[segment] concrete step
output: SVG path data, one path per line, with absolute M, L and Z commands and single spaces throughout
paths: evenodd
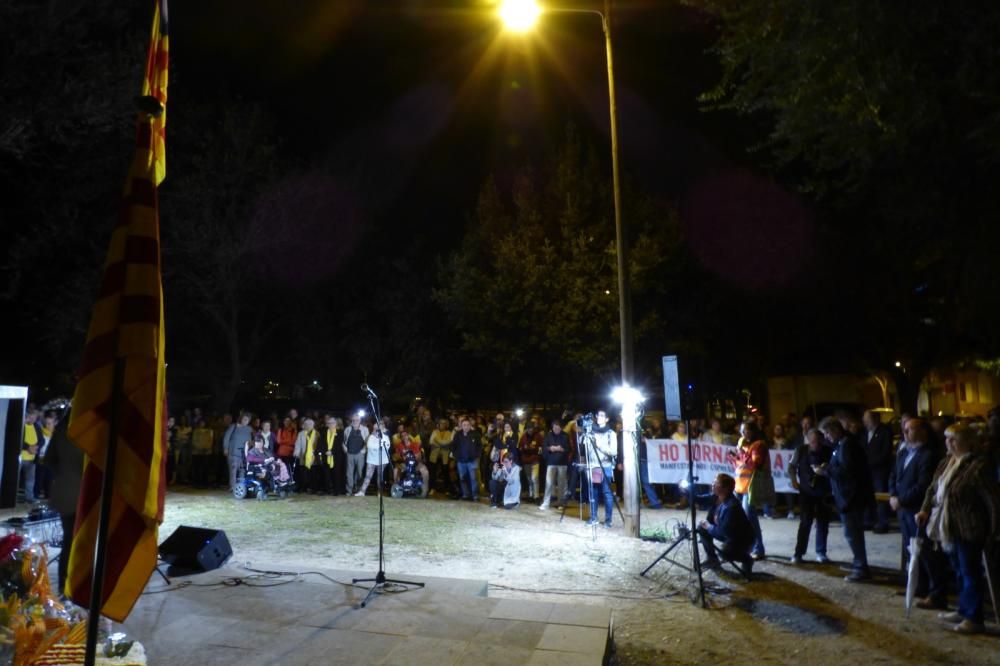
M 167 664 L 187 660 L 202 666 L 214 664 L 267 665 L 318 664 L 429 664 L 433 666 L 472 664 L 478 666 L 519 664 L 604 665 L 610 656 L 613 636 L 612 615 L 608 608 L 488 597 L 486 581 L 413 576 L 388 572 L 386 577 L 426 583 L 423 589 L 388 585 L 363 608 L 358 608 L 370 584 L 350 585 L 353 578 L 372 578 L 374 573 L 318 569 L 330 579 L 311 574 L 296 576 L 262 576 L 235 565 L 209 572 L 172 580 L 171 587 L 155 574 L 123 628 L 144 644 L 151 664 Z M 259 570 L 290 571 L 261 564 Z

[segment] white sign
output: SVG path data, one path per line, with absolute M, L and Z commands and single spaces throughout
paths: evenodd
M 647 451 L 647 468 L 650 483 L 677 484 L 688 477 L 688 447 L 686 442 L 673 440 L 651 439 L 646 441 Z M 695 441 L 691 444 L 694 463 L 694 475 L 697 484 L 711 485 L 718 473 L 734 475 L 735 467 L 728 453 L 735 452 L 736 447 L 699 441 Z M 776 493 L 797 493 L 791 486 L 787 471 L 793 454 L 792 450 L 770 450 L 771 467 Z

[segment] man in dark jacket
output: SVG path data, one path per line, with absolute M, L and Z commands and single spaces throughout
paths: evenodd
M 815 550 L 817 562 L 828 563 L 827 550 L 827 540 L 829 528 L 830 513 L 827 501 L 831 493 L 831 483 L 827 476 L 817 474 L 816 470 L 829 463 L 832 456 L 832 449 L 824 445 L 823 436 L 815 429 L 810 429 L 805 435 L 805 442 L 796 449 L 788 471 L 792 486 L 799 491 L 800 508 L 799 525 L 794 553 L 791 563 L 800 564 L 807 549 L 809 536 L 814 520 L 816 524 Z
M 815 471 L 830 478 L 835 503 L 841 515 L 845 538 L 853 554 L 852 573 L 845 578 L 848 582 L 859 582 L 871 579 L 867 558 L 863 523 L 865 510 L 873 494 L 870 471 L 864 449 L 858 441 L 849 435 L 840 421 L 833 417 L 827 417 L 820 423 L 820 430 L 833 448 L 830 462 L 818 466 Z
M 549 508 L 551 499 L 554 495 L 557 506 L 566 492 L 566 486 L 570 447 L 568 434 L 562 430 L 560 420 L 556 419 L 552 421 L 550 432 L 546 435 L 542 445 L 542 456 L 546 464 L 546 478 L 543 501 L 538 509 L 545 510 Z
M 53 476 L 53 487 L 50 505 L 60 516 L 63 536 L 58 565 L 58 585 L 59 595 L 64 593 L 67 578 L 69 555 L 72 545 L 77 506 L 81 486 L 84 461 L 84 453 L 68 438 L 67 431 L 70 415 L 68 411 L 55 428 L 48 448 L 47 463 L 51 468 Z
M 889 426 L 880 423 L 879 414 L 868 409 L 863 415 L 862 420 L 864 428 L 861 434 L 868 459 L 874 491 L 887 493 L 894 460 L 893 434 Z M 876 534 L 888 533 L 890 506 L 884 502 L 875 503 L 873 494 L 873 501 L 866 509 L 866 527 L 871 526 Z
M 929 545 L 921 549 L 919 560 L 920 575 L 918 579 L 916 606 L 927 609 L 946 609 L 947 584 L 945 572 L 946 566 L 941 552 L 930 547 L 924 526 L 917 526 L 915 518 L 920 509 L 940 458 L 936 450 L 929 442 L 929 432 L 924 422 L 918 418 L 911 418 L 903 425 L 904 445 L 900 450 L 889 481 L 890 506 L 897 512 L 905 553 L 912 537 L 922 538 Z
M 463 417 L 460 423 L 460 429 L 456 433 L 452 441 L 452 456 L 455 458 L 463 500 L 478 501 L 479 485 L 477 474 L 482 448 L 482 433 L 477 429 L 473 429 L 468 418 Z
M 719 474 L 713 484 L 713 493 L 718 500 L 710 510 L 707 520 L 702 521 L 698 527 L 699 540 L 707 558 L 702 564 L 702 568 L 716 568 L 720 565 L 718 554 L 720 550 L 725 558 L 740 563 L 745 574 L 749 577 L 753 563 L 750 553 L 755 537 L 749 521 L 739 501 L 734 495 L 735 479 L 728 474 Z M 715 548 L 714 539 L 722 543 L 721 549 Z

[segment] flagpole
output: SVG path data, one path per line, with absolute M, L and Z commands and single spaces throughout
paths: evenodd
M 110 526 L 114 478 L 116 465 L 121 400 L 123 392 L 125 361 L 122 357 L 116 355 L 114 363 L 109 423 L 108 439 L 102 485 L 101 501 L 92 579 L 85 657 L 85 666 L 91 666 L 95 664 L 98 633 L 102 607 L 108 535 Z

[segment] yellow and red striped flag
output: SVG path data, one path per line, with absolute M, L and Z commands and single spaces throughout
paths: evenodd
M 70 439 L 86 453 L 65 593 L 79 604 L 89 607 L 106 456 L 112 410 L 112 396 L 116 361 L 124 365 L 124 378 L 118 412 L 118 433 L 101 614 L 123 622 L 143 590 L 157 563 L 157 529 L 163 518 L 165 483 L 165 401 L 164 320 L 161 276 L 157 187 L 165 175 L 165 134 L 168 51 L 166 0 L 153 0 L 156 4 L 137 124 L 135 152 L 123 194 L 119 221 L 112 234 L 101 284 L 93 310 L 74 397 L 69 431 Z

